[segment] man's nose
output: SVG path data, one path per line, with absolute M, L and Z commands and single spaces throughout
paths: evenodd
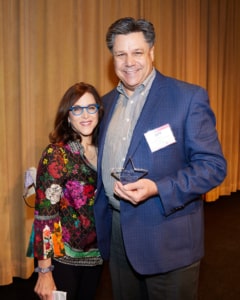
M 133 56 L 131 55 L 126 55 L 126 61 L 125 62 L 127 66 L 130 66 L 134 64 L 134 60 L 135 61 Z

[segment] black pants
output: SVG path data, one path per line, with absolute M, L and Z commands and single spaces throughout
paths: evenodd
M 67 293 L 67 300 L 92 300 L 94 299 L 98 284 L 99 283 L 102 270 L 103 267 L 101 266 L 86 267 L 72 266 L 60 263 L 54 260 L 53 263 L 55 267 L 53 274 L 57 290 L 66 291 Z
M 110 266 L 110 270 L 113 290 L 114 300 L 196 300 L 197 296 L 199 272 L 200 262 L 197 262 L 189 266 L 166 273 L 147 276 L 141 275 L 134 271 L 129 262 L 126 255 L 122 235 L 120 224 L 120 213 L 116 211 L 113 211 L 112 238 L 111 245 Z

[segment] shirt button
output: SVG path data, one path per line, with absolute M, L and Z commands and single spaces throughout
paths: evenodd
M 126 137 L 123 137 L 122 140 L 125 141 L 126 139 Z

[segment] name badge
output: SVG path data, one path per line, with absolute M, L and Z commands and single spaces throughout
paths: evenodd
M 144 135 L 151 150 L 151 152 L 154 152 L 166 147 L 174 143 L 176 143 L 176 141 L 170 126 L 169 124 L 166 124 L 160 127 L 149 131 L 144 134 Z

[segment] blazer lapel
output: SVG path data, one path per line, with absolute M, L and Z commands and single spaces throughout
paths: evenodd
M 155 120 L 156 118 L 156 114 L 159 113 L 159 119 L 162 117 L 160 116 L 161 110 L 161 103 L 164 98 L 165 92 L 164 86 L 163 82 L 159 76 L 163 76 L 161 74 L 157 73 L 157 75 L 150 90 L 144 106 L 133 132 L 132 139 L 129 148 L 127 156 L 127 158 L 133 156 L 142 138 L 143 134 L 152 129 L 150 120 Z
M 147 97 L 146 102 L 135 127 L 132 138 L 126 158 L 132 157 L 138 146 L 144 133 L 151 129 L 151 122 L 148 121 L 156 119 L 156 113 L 161 111 L 160 107 L 162 99 L 164 99 L 165 90 L 166 82 L 165 77 L 157 71 L 156 73 L 156 77 L 153 82 L 152 86 Z M 105 112 L 106 118 L 101 127 L 103 128 L 100 131 L 99 156 L 99 164 L 102 159 L 103 151 L 106 135 L 107 129 L 114 111 L 115 106 L 117 102 L 118 97 L 118 93 L 116 88 L 110 95 L 107 99 L 108 104 Z

